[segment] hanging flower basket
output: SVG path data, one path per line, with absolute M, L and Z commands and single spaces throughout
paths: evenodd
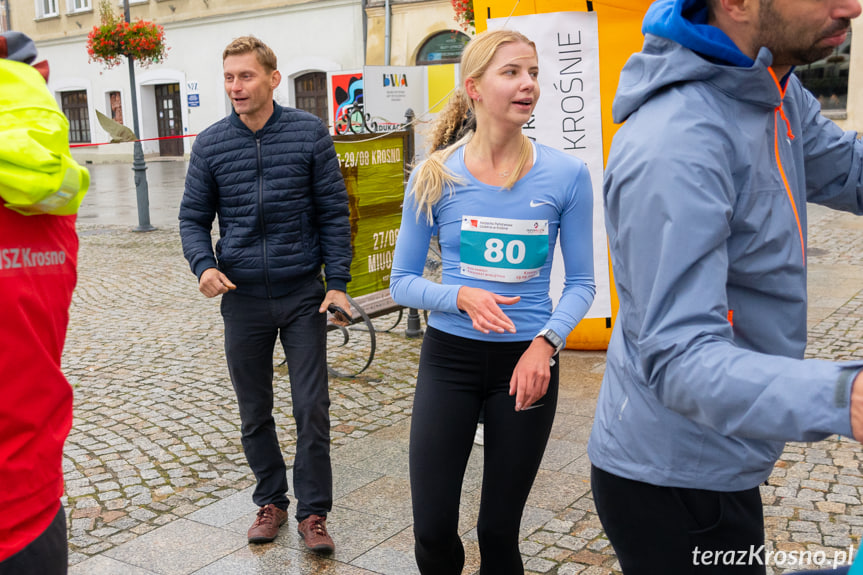
M 451 3 L 455 12 L 455 19 L 464 31 L 469 32 L 474 29 L 475 24 L 473 0 L 451 0 Z
M 161 63 L 166 56 L 167 49 L 163 27 L 140 19 L 133 23 L 128 23 L 109 11 L 102 11 L 101 16 L 102 20 L 101 24 L 94 26 L 88 35 L 87 50 L 90 60 L 100 63 L 107 68 L 112 68 L 122 63 L 124 56 L 132 57 L 145 67 L 155 63 Z

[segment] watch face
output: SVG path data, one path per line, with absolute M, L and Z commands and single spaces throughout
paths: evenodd
M 560 349 L 563 345 L 563 340 L 556 333 L 549 329 L 543 332 L 543 337 L 551 343 L 556 349 Z

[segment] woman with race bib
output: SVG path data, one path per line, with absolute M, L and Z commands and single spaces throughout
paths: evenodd
M 460 493 L 480 409 L 485 408 L 484 476 L 477 529 L 483 574 L 504 575 L 523 573 L 518 534 L 522 513 L 550 434 L 557 401 L 558 367 L 554 358 L 570 332 L 587 311 L 594 297 L 592 246 L 592 188 L 586 165 L 574 156 L 531 142 L 520 130 L 531 117 L 539 95 L 537 54 L 534 43 L 515 31 L 501 30 L 480 33 L 466 45 L 461 61 L 463 84 L 437 119 L 430 149 L 449 139 L 469 108 L 475 116 L 475 129 L 451 145 L 435 151 L 413 171 L 408 185 L 392 269 L 391 295 L 398 304 L 431 311 L 421 353 L 410 435 L 410 469 L 417 562 L 422 574 L 461 574 L 465 552 L 458 533 Z M 555 244 L 559 236 L 565 269 L 565 287 L 555 310 L 549 294 L 549 280 Z M 422 278 L 430 239 L 436 228 L 442 255 L 442 284 Z

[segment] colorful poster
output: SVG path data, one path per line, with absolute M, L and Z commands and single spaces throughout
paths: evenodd
M 330 125 L 334 127 L 334 134 L 351 133 L 347 123 L 352 122 L 356 132 L 361 131 L 364 99 L 363 82 L 363 74 L 360 70 L 356 72 L 348 72 L 328 73 L 328 92 L 330 96 L 331 111 Z M 347 116 L 350 112 L 354 113 L 351 117 Z
M 593 184 L 594 208 L 593 236 L 596 297 L 585 318 L 611 318 L 611 292 L 602 191 L 603 171 L 603 149 L 600 96 L 598 32 L 597 16 L 595 12 L 558 12 L 490 19 L 487 26 L 491 29 L 505 27 L 521 32 L 536 43 L 539 59 L 539 76 L 541 95 L 532 118 L 522 129 L 533 140 L 576 156 L 587 164 Z M 551 285 L 553 301 L 557 302 L 563 289 L 564 271 L 558 243 L 552 270 Z
M 400 226 L 405 177 L 404 166 L 404 131 L 373 136 L 363 135 L 335 136 L 334 140 L 349 198 L 353 258 L 351 270 L 352 279 L 348 286 L 348 293 L 354 298 L 361 298 L 360 303 L 369 315 L 385 309 L 396 309 L 396 305 L 389 296 L 389 281 L 394 249 Z

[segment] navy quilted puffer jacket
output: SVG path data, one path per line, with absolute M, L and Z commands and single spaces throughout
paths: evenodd
M 218 267 L 237 287 L 237 293 L 258 297 L 279 297 L 289 294 L 298 283 L 318 274 L 324 264 L 328 289 L 345 290 L 350 278 L 351 249 L 348 198 L 331 138 L 322 122 L 312 114 L 275 104 L 274 113 L 262 129 L 254 134 L 233 112 L 198 135 L 192 151 L 179 217 L 184 254 L 198 279 L 207 268 Z M 219 220 L 220 238 L 213 253 L 211 229 L 215 215 Z

